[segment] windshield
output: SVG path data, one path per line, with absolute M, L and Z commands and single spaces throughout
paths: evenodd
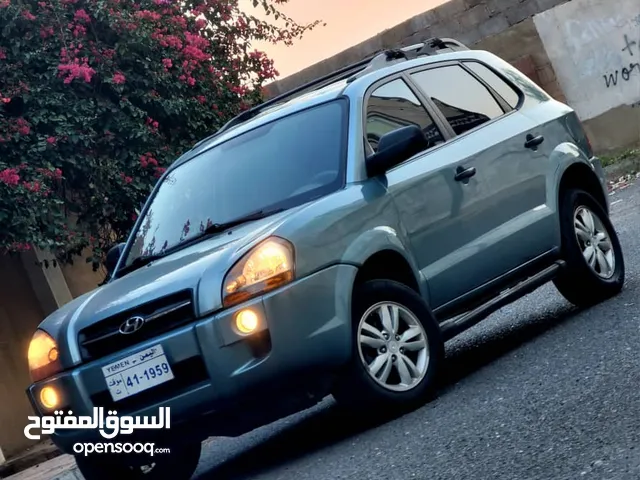
M 165 177 L 139 225 L 134 242 L 123 265 L 130 265 L 136 257 L 160 254 L 201 234 L 208 226 L 229 222 L 258 211 L 268 211 L 290 208 L 335 191 L 343 186 L 346 154 L 346 101 L 335 100 L 274 121 L 242 134 L 206 151 L 178 167 Z

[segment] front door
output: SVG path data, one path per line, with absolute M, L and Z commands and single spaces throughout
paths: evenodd
M 463 264 L 463 257 L 468 257 L 472 253 L 465 249 L 473 245 L 475 239 L 483 234 L 486 227 L 482 222 L 483 213 L 476 210 L 479 205 L 484 208 L 477 200 L 487 193 L 487 183 L 482 180 L 486 174 L 486 168 L 481 168 L 479 159 L 465 153 L 463 145 L 451 148 L 454 135 L 441 114 L 434 115 L 432 107 L 428 107 L 408 85 L 405 77 L 393 79 L 375 86 L 367 101 L 367 140 L 371 150 L 375 151 L 379 137 L 389 131 L 412 124 L 420 126 L 426 134 L 431 144 L 428 149 L 387 172 L 386 177 L 387 188 L 397 207 L 399 216 L 419 267 L 429 283 L 431 308 L 435 308 L 462 292 L 470 291 L 479 284 L 476 276 L 459 274 Z

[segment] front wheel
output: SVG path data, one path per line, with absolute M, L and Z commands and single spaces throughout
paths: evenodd
M 199 442 L 170 446 L 170 453 L 156 453 L 151 457 L 144 454 L 112 454 L 106 455 L 94 453 L 86 456 L 80 455 L 75 457 L 76 463 L 80 471 L 86 480 L 159 480 L 164 479 L 187 480 L 191 478 L 197 467 L 201 453 L 201 446 Z
M 444 345 L 438 324 L 424 300 L 410 288 L 396 282 L 385 280 L 373 280 L 365 283 L 354 291 L 353 306 L 352 358 L 333 393 L 338 403 L 361 410 L 368 407 L 390 412 L 408 409 L 418 405 L 427 399 L 435 390 L 436 376 L 444 355 Z
M 625 268 L 622 250 L 617 234 L 606 212 L 594 198 L 582 190 L 572 189 L 565 192 L 560 205 L 560 215 L 563 257 L 566 263 L 566 268 L 554 282 L 557 289 L 567 300 L 577 306 L 585 307 L 598 303 L 615 295 L 620 292 L 624 284 Z

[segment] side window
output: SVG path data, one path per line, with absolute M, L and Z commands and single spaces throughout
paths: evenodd
M 427 111 L 403 80 L 397 79 L 377 88 L 371 95 L 367 103 L 366 132 L 367 140 L 373 151 L 377 151 L 378 142 L 382 135 L 397 129 L 411 125 L 417 125 L 423 130 L 430 142 L 430 147 L 444 142 L 444 138 Z
M 459 65 L 453 65 L 431 69 L 411 74 L 412 78 L 423 92 L 435 103 L 449 122 L 456 134 L 460 135 L 487 122 L 504 114 L 502 109 L 487 88 Z
M 489 68 L 479 62 L 472 61 L 468 62 L 464 62 L 465 66 L 466 66 L 481 78 L 499 95 L 513 108 L 515 109 L 519 102 L 519 96 L 517 92 L 494 72 Z

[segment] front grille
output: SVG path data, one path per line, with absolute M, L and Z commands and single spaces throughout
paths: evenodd
M 190 291 L 183 291 L 176 294 L 146 303 L 92 325 L 80 331 L 78 337 L 82 359 L 86 361 L 94 360 L 116 352 L 177 328 L 193 321 L 195 317 Z M 120 327 L 128 318 L 139 316 L 145 319 L 144 325 L 138 331 L 127 335 L 120 333 Z

